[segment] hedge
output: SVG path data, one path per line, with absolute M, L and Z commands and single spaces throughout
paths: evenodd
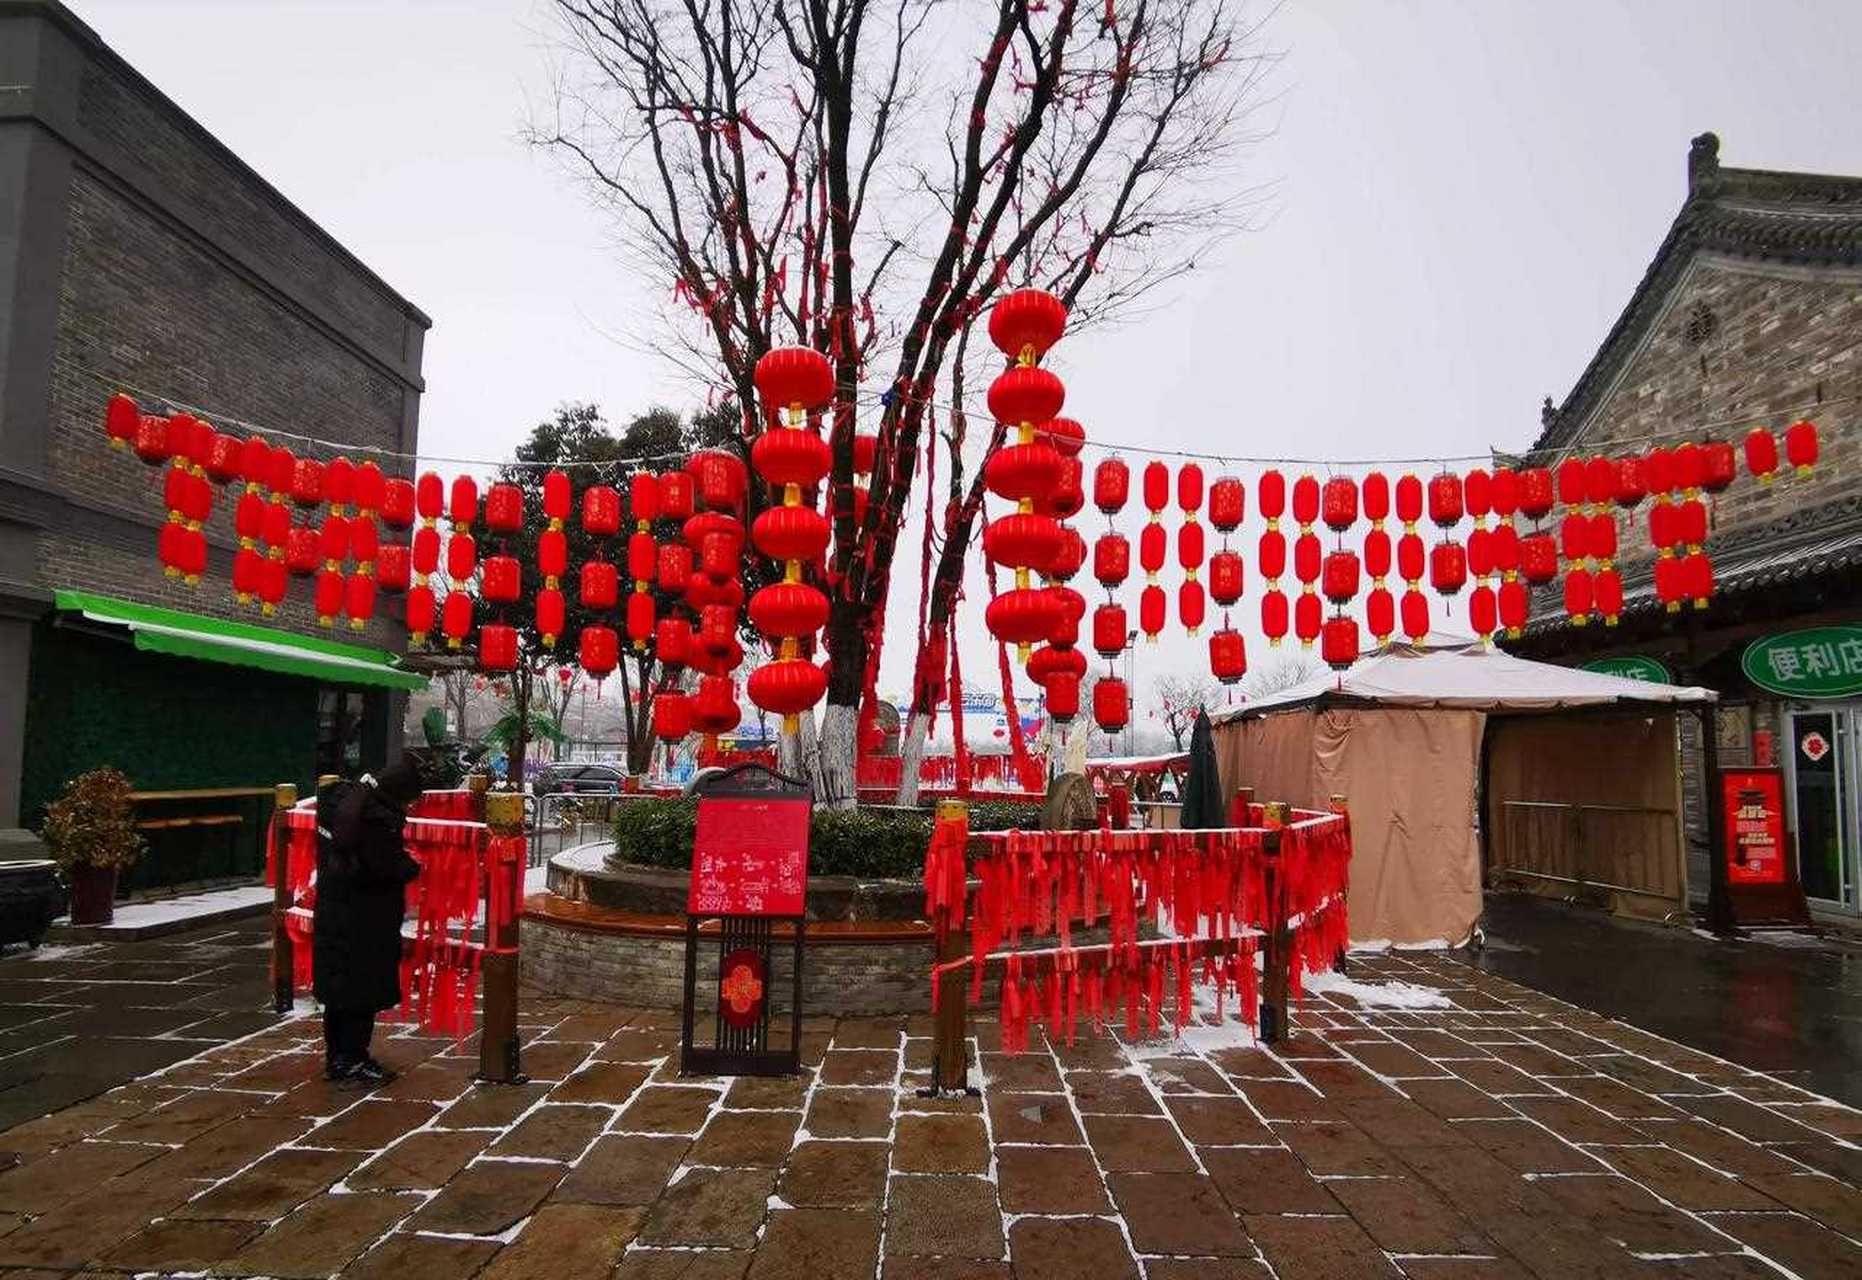
M 915 878 L 920 874 L 933 823 L 928 811 L 884 808 L 818 809 L 813 813 L 810 846 L 810 874 L 875 878 Z M 649 798 L 621 803 L 613 828 L 618 854 L 623 860 L 640 865 L 681 869 L 689 867 L 696 825 L 696 799 Z M 1038 807 L 987 801 L 970 807 L 972 830 L 998 830 L 1038 827 Z

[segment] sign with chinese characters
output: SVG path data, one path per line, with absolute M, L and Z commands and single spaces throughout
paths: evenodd
M 1664 664 L 1655 658 L 1639 655 L 1623 655 L 1596 659 L 1583 665 L 1581 669 L 1592 672 L 1647 682 L 1667 684 L 1673 682 L 1672 674 Z
M 1830 753 L 1830 741 L 1820 732 L 1814 729 L 1807 732 L 1800 738 L 1799 747 L 1805 758 L 1814 764 L 1819 763 Z
M 729 915 L 791 917 L 804 915 L 811 807 L 808 796 L 739 794 L 699 798 L 687 910 L 689 914 L 707 916 Z
M 1789 874 L 1786 858 L 1781 772 L 1775 769 L 1724 770 L 1721 775 L 1721 794 L 1727 882 L 1731 885 L 1784 884 Z
M 1747 678 L 1760 688 L 1791 698 L 1814 699 L 1847 697 L 1862 692 L 1862 626 L 1834 625 L 1794 631 L 1756 640 L 1744 651 L 1741 667 Z
M 754 947 L 741 947 L 721 959 L 718 997 L 720 1015 L 728 1025 L 738 1029 L 752 1026 L 764 1016 L 766 963 L 761 953 Z

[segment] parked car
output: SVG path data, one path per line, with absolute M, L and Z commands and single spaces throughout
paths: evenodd
M 532 785 L 533 795 L 540 796 L 555 794 L 616 794 L 622 790 L 624 771 L 618 766 L 600 763 L 559 763 L 549 765 L 540 771 Z

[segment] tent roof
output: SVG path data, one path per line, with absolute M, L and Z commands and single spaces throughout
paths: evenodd
M 1424 652 L 1400 647 L 1364 657 L 1343 673 L 1328 672 L 1215 717 L 1217 724 L 1312 704 L 1349 703 L 1411 708 L 1453 708 L 1498 711 L 1541 711 L 1615 704 L 1692 704 L 1713 702 L 1718 696 L 1709 689 L 1646 682 L 1525 659 L 1477 644 L 1461 649 L 1440 649 Z

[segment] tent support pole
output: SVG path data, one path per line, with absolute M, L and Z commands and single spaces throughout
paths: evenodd
M 1732 908 L 1727 884 L 1724 845 L 1723 817 L 1717 794 L 1717 781 L 1720 769 L 1717 733 L 1717 704 L 1708 703 L 1694 709 L 1701 729 L 1703 772 L 1702 784 L 1708 840 L 1709 891 L 1705 923 L 1710 931 L 1720 936 L 1737 937 L 1740 933 Z

